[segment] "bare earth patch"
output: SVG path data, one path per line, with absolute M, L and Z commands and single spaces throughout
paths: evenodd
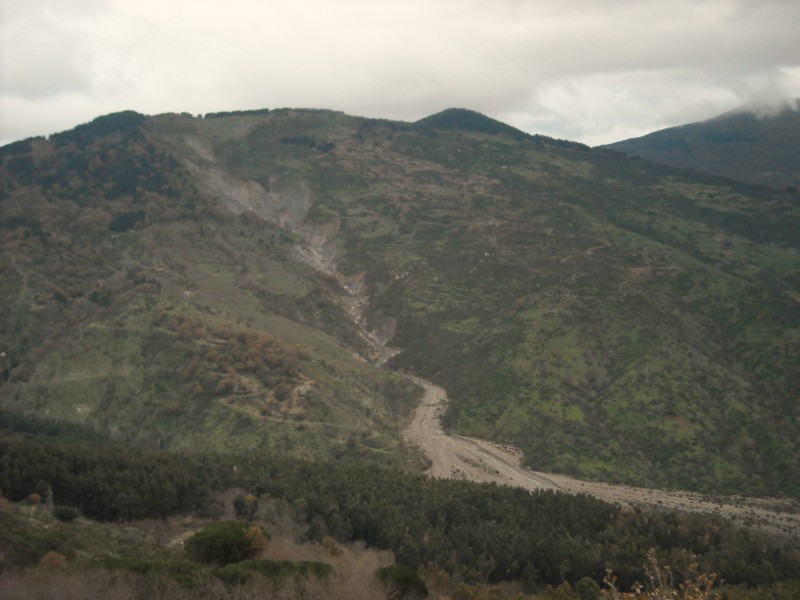
M 447 398 L 445 390 L 421 379 L 414 380 L 426 390 L 423 398 L 415 413 L 412 421 L 403 433 L 405 440 L 421 449 L 432 463 L 427 472 L 431 477 L 461 479 L 479 482 L 490 482 L 532 490 L 551 489 L 576 494 L 583 493 L 615 504 L 647 508 L 717 514 L 739 524 L 759 529 L 772 534 L 800 537 L 800 505 L 790 500 L 735 497 L 712 497 L 697 493 L 645 488 L 580 480 L 563 475 L 538 472 L 520 466 L 522 453 L 515 447 L 479 439 L 447 434 L 441 428 L 440 418 L 446 408 Z

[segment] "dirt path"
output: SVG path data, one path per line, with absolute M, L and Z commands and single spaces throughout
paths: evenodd
M 710 497 L 695 493 L 671 491 L 578 480 L 564 475 L 543 473 L 520 467 L 521 451 L 511 446 L 474 438 L 447 434 L 441 429 L 440 418 L 446 408 L 447 398 L 445 390 L 421 379 L 413 379 L 425 389 L 424 396 L 403 436 L 411 444 L 421 449 L 432 463 L 427 472 L 431 477 L 463 479 L 479 482 L 490 482 L 533 490 L 552 489 L 576 494 L 584 493 L 602 500 L 628 506 L 716 514 L 732 520 L 737 523 L 784 536 L 800 537 L 800 505 L 787 500 L 735 497 Z

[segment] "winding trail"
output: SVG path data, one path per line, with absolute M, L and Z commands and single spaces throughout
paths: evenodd
M 544 473 L 527 469 L 519 464 L 523 453 L 513 446 L 464 436 L 447 434 L 442 430 L 440 419 L 447 406 L 447 395 L 444 389 L 424 380 L 414 377 L 410 378 L 426 391 L 410 423 L 403 432 L 404 439 L 421 450 L 431 462 L 427 472 L 430 477 L 460 479 L 484 483 L 489 482 L 532 490 L 556 490 L 576 494 L 583 493 L 605 501 L 626 506 L 716 514 L 742 525 L 759 529 L 771 534 L 800 538 L 800 505 L 789 500 L 736 497 L 711 497 L 697 493 L 646 488 L 579 480 L 565 475 Z

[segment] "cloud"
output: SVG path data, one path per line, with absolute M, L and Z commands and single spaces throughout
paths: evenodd
M 47 96 L 88 89 L 89 77 L 82 60 L 81 49 L 75 42 L 76 30 L 62 21 L 58 12 L 42 0 L 4 5 L 2 37 L 3 41 L 2 68 L 0 75 L 0 88 L 8 95 L 34 100 Z
M 3 67 L 0 77 L 0 129 L 4 141 L 66 128 L 117 109 L 130 108 L 147 113 L 186 111 L 194 113 L 264 107 L 325 107 L 367 116 L 414 120 L 452 105 L 473 108 L 527 130 L 600 144 L 727 111 L 757 95 L 800 96 L 800 37 L 796 33 L 800 4 L 792 1 L 696 0 L 657 1 L 579 0 L 570 2 L 538 0 L 230 0 L 224 3 L 205 0 L 73 0 L 67 3 L 56 0 L 0 0 L 3 12 L 0 33 Z

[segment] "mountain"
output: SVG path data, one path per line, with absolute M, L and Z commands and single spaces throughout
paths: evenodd
M 661 130 L 644 136 L 613 143 L 605 146 L 628 154 L 671 165 L 780 189 L 786 188 L 796 191 L 800 186 L 800 102 L 777 108 L 746 106 L 709 120 Z
M 797 495 L 800 491 L 800 417 L 797 404 L 800 363 L 800 209 L 796 195 L 657 165 L 581 144 L 529 135 L 472 111 L 454 108 L 414 123 L 356 118 L 332 111 L 279 109 L 205 115 L 116 113 L 60 134 L 18 142 L 0 149 L 2 176 L 0 280 L 3 420 L 17 427 L 80 427 L 96 435 L 148 447 L 233 450 L 265 449 L 305 458 L 348 457 L 403 466 L 421 463 L 398 435 L 421 391 L 403 373 L 425 377 L 446 388 L 451 399 L 444 422 L 456 432 L 515 444 L 531 467 L 592 478 L 708 491 Z

